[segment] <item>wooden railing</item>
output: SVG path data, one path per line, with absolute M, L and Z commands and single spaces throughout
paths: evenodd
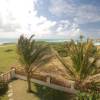
M 46 75 L 42 75 L 38 73 L 34 73 L 33 75 L 32 73 L 31 82 L 32 82 L 42 85 L 52 88 L 58 90 L 74 94 L 75 93 L 78 91 L 74 89 L 74 82 L 72 82 L 68 80 L 64 81 L 60 79 L 57 79 L 54 77 L 49 76 L 45 74 Z M 24 69 L 20 68 L 16 69 L 12 69 L 6 73 L 0 75 L 0 79 L 6 81 L 4 82 L 9 82 L 14 78 L 18 78 L 23 80 L 27 80 L 26 75 Z
M 53 77 L 53 74 L 51 77 L 50 75 L 45 73 L 41 74 L 42 73 L 36 73 L 36 72 L 32 74 L 31 81 L 38 84 L 47 86 L 51 88 L 66 92 L 71 93 L 76 93 L 77 91 L 74 87 L 74 82 L 70 80 L 64 79 L 66 80 L 60 79 L 62 78 Z M 23 68 L 18 68 L 18 70 L 17 68 L 15 72 L 16 74 L 16 78 L 17 78 L 21 79 L 26 80 L 26 76 L 25 72 Z
M 2 73 L 0 76 L 0 80 L 3 81 L 8 82 L 12 80 L 15 76 L 15 69 L 13 69 L 5 73 Z
M 33 73 L 31 78 L 31 82 L 32 82 L 42 85 L 47 86 L 54 89 L 70 93 L 76 93 L 77 91 L 74 87 L 74 81 L 69 80 L 65 79 L 65 80 L 62 79 L 57 77 L 53 77 L 53 75 L 50 76 L 47 72 L 47 75 L 46 73 L 42 74 L 44 73 L 40 74 L 42 73 Z M 6 73 L 0 75 L 0 80 L 2 80 L 6 82 L 10 82 L 13 78 L 18 78 L 23 80 L 27 80 L 25 72 L 23 68 L 20 68 L 16 69 L 12 69 Z M 100 77 L 100 74 L 97 74 L 97 75 L 93 77 L 96 79 L 98 78 L 99 81 Z M 91 76 L 90 79 L 91 81 Z
M 48 76 L 50 79 L 50 83 L 56 84 L 61 86 L 71 88 L 71 85 L 75 83 L 74 82 L 70 80 L 62 78 L 60 77 L 59 79 L 59 75 L 55 74 L 57 75 L 49 74 L 51 73 L 39 72 L 34 72 L 36 73 L 32 73 L 31 78 L 37 79 L 43 81 L 45 81 L 46 83 Z M 16 74 L 25 75 L 26 76 L 25 72 L 23 68 L 19 68 L 17 69 L 16 67 L 16 73 L 15 71 Z

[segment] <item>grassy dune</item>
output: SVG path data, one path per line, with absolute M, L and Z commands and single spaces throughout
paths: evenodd
M 17 59 L 16 48 L 15 44 L 11 45 L 10 44 L 8 45 L 0 45 L 0 72 L 5 72 L 10 69 L 11 66 L 17 62 Z

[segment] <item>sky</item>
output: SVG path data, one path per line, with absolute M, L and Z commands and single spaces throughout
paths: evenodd
M 96 38 L 100 38 L 100 0 L 0 0 L 0 38 L 16 38 L 23 34 L 30 36 L 30 35 L 34 34 L 36 38 L 49 39 L 75 39 L 79 37 L 80 33 L 84 35 L 85 37 Z

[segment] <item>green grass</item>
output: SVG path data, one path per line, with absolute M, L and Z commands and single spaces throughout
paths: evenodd
M 8 100 L 8 99 L 7 95 L 3 95 L 5 96 L 0 96 L 0 100 Z
M 8 45 L 4 45 L 0 46 L 0 72 L 5 72 L 9 70 L 12 66 L 14 64 L 16 64 L 17 60 L 16 48 L 15 44 L 11 45 L 10 44 Z

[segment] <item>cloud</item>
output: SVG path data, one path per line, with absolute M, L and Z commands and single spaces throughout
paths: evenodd
M 0 37 L 8 37 L 6 36 L 10 37 L 11 35 L 9 34 L 12 34 L 13 37 L 15 32 L 15 35 L 16 33 L 20 33 L 21 35 L 21 33 L 30 34 L 36 34 L 37 37 L 39 37 L 43 34 L 48 34 L 50 33 L 50 29 L 57 23 L 54 21 L 48 20 L 46 17 L 42 16 L 37 16 L 37 11 L 35 7 L 37 2 L 37 0 L 0 0 Z M 16 35 L 14 36 L 16 37 Z M 33 33 L 30 33 L 31 32 Z
M 79 28 L 78 24 L 77 24 L 73 22 L 73 23 L 67 20 L 63 20 L 59 22 L 56 32 L 58 33 L 56 34 L 63 35 L 67 38 L 74 38 L 78 36 L 79 36 L 80 32 L 80 28 Z
M 76 1 L 72 0 L 56 0 L 58 1 L 51 0 L 51 4 L 50 5 L 49 10 L 52 14 L 57 16 L 58 17 L 68 16 L 66 17 L 70 16 L 68 17 L 75 19 L 73 20 L 80 24 L 91 22 L 93 22 L 100 21 L 100 15 L 99 11 L 100 13 L 100 8 L 96 7 L 95 5 L 87 4 L 80 4 L 80 5 L 74 2 Z
M 36 38 L 65 38 L 70 38 L 75 37 L 79 35 L 80 29 L 77 23 L 68 21 L 69 20 L 62 20 L 56 21 L 49 19 L 46 17 L 42 15 L 38 16 L 37 12 L 38 12 L 37 8 L 36 10 L 37 0 L 0 0 L 0 37 L 19 37 L 19 35 L 24 33 L 30 35 L 35 34 Z M 58 0 L 59 3 L 60 0 Z
M 7 4 L 6 0 L 0 0 L 0 31 L 6 32 L 10 32 L 14 31 L 12 32 L 16 31 L 16 29 L 20 27 L 18 23 L 17 23 L 15 19 L 12 15 L 12 14 L 9 10 L 8 11 L 9 7 Z
M 29 11 L 34 10 L 33 3 L 33 1 L 35 5 L 36 0 L 32 1 L 34 0 L 28 0 L 30 1 L 26 0 L 0 0 L 0 32 L 2 33 L 4 32 L 4 35 L 2 35 L 1 37 L 3 36 L 4 37 L 5 34 L 6 37 L 6 35 L 9 36 L 9 33 L 16 32 L 23 32 L 27 30 L 27 27 L 29 19 Z M 37 12 L 32 13 L 34 14 Z

